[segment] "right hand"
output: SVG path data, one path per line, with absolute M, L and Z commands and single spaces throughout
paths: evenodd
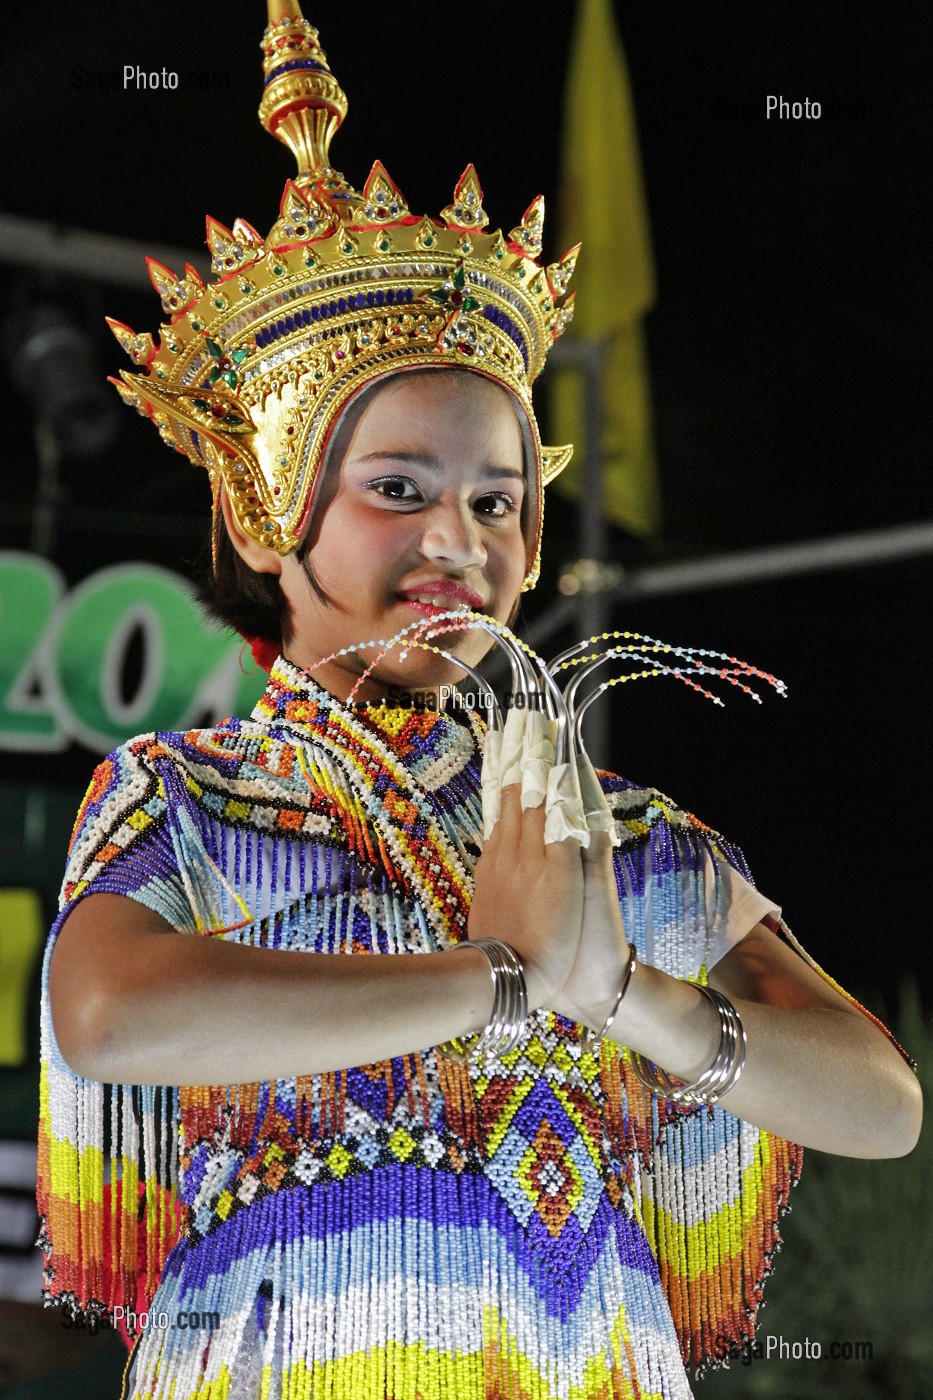
M 510 945 L 523 961 L 530 1009 L 547 1004 L 565 981 L 575 960 L 581 935 L 584 881 L 580 847 L 572 840 L 548 844 L 544 843 L 545 806 L 522 812 L 519 786 L 515 784 L 503 788 L 499 818 L 474 871 L 475 885 L 468 926 L 469 938 L 495 937 Z

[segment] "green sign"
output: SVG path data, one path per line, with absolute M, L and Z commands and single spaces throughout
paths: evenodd
M 59 569 L 44 559 L 24 553 L 0 551 L 0 748 L 48 753 L 76 742 L 103 754 L 134 735 L 157 729 L 169 730 L 209 724 L 231 714 L 248 715 L 266 680 L 236 635 L 208 620 L 194 602 L 188 581 L 168 570 L 138 562 L 100 569 L 68 592 Z M 135 641 L 134 666 L 127 667 L 128 651 Z

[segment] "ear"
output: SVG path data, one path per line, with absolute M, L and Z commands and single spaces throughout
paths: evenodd
M 227 533 L 234 548 L 250 569 L 257 573 L 266 573 L 280 576 L 282 572 L 283 557 L 274 550 L 261 545 L 243 532 L 239 524 L 224 485 L 218 487 L 218 499 L 217 504 L 222 513 Z

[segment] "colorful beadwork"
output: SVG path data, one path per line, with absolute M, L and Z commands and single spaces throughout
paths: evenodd
M 799 1168 L 799 1151 L 717 1110 L 687 1110 L 648 1099 L 616 1046 L 584 1052 L 578 1026 L 546 1010 L 533 1013 L 520 1046 L 501 1059 L 468 1068 L 447 1063 L 432 1050 L 332 1073 L 262 1083 L 169 1090 L 96 1085 L 72 1075 L 55 1044 L 47 997 L 48 954 L 44 971 L 40 1188 L 47 1299 L 98 1312 L 121 1305 L 174 1319 L 180 1311 L 219 1314 L 210 1332 L 148 1327 L 136 1348 L 133 1394 L 185 1400 L 228 1393 L 256 1368 L 254 1395 L 415 1398 L 689 1396 L 684 1367 L 749 1339 L 777 1237 L 776 1223 Z M 77 819 L 63 894 L 63 913 L 88 891 L 123 893 L 155 910 L 181 930 L 257 946 L 346 954 L 415 954 L 449 946 L 463 936 L 479 849 L 481 725 L 426 711 L 341 704 L 280 658 L 250 722 L 229 721 L 214 730 L 143 736 L 101 764 Z M 619 836 L 616 873 L 627 925 L 641 956 L 675 975 L 697 977 L 714 954 L 704 873 L 715 858 L 747 874 L 740 854 L 656 792 L 605 778 Z

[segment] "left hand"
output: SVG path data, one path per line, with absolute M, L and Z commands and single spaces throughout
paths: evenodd
M 614 1004 L 629 955 L 629 949 L 624 928 L 612 858 L 612 842 L 607 832 L 593 831 L 588 847 L 581 850 L 584 878 L 582 931 L 575 958 L 561 988 L 553 1000 L 553 1009 L 598 1031 L 602 1028 Z

